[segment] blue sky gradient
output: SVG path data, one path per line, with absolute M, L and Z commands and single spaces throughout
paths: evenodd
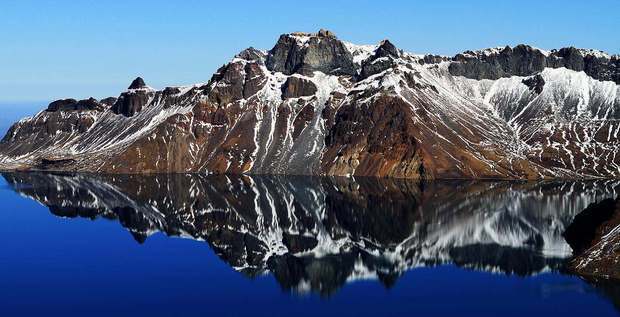
M 620 53 L 620 0 L 598 1 L 375 1 L 168 1 L 96 1 L 4 0 L 0 12 L 0 102 L 7 104 L 18 101 L 47 101 L 63 97 L 75 98 L 116 96 L 138 75 L 143 76 L 148 84 L 157 88 L 208 81 L 212 73 L 239 51 L 249 46 L 265 49 L 272 48 L 279 34 L 295 31 L 316 31 L 322 27 L 334 31 L 339 38 L 359 44 L 370 44 L 388 38 L 400 48 L 410 52 L 452 55 L 463 50 L 524 43 L 548 49 L 569 46 L 600 49 L 616 54 Z

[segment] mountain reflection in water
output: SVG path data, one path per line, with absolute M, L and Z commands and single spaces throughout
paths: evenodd
M 476 270 L 528 276 L 547 271 L 560 271 L 572 252 L 561 235 L 575 215 L 590 204 L 616 195 L 617 182 L 605 181 L 579 182 L 519 182 L 439 181 L 422 184 L 408 180 L 361 178 L 317 178 L 309 177 L 198 175 L 100 176 L 30 173 L 3 173 L 4 178 L 14 190 L 45 205 L 56 216 L 117 219 L 140 244 L 155 232 L 208 242 L 219 257 L 236 270 L 250 276 L 272 273 L 283 289 L 295 292 L 315 292 L 329 296 L 347 282 L 360 279 L 375 279 L 390 288 L 404 272 L 413 268 L 451 264 Z

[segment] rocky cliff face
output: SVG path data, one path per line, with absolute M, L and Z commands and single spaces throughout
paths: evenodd
M 546 51 L 526 45 L 518 45 L 513 48 L 509 46 L 478 51 L 469 51 L 456 55 L 452 60 L 449 69 L 452 75 L 478 79 L 498 79 L 503 77 L 522 76 L 529 76 L 540 72 L 547 68 L 564 68 L 579 72 L 583 71 L 589 76 L 598 80 L 620 83 L 620 58 L 616 56 L 611 56 L 601 51 L 580 49 L 569 47 L 558 50 Z
M 618 58 L 598 51 L 569 48 L 548 52 L 524 45 L 464 53 L 451 58 L 431 55 L 421 56 L 402 51 L 386 40 L 376 45 L 361 46 L 342 41 L 329 31 L 322 30 L 317 33 L 295 33 L 282 35 L 271 50 L 245 49 L 217 71 L 206 84 L 154 90 L 139 77 L 117 99 L 75 101 L 70 99 L 53 102 L 46 111 L 16 123 L 0 143 L 0 170 L 31 169 L 123 173 L 184 172 L 389 176 L 420 179 L 443 178 L 550 178 L 619 177 L 620 96 L 618 82 Z
M 575 216 L 588 207 L 616 195 L 617 182 L 602 181 L 586 182 L 508 182 L 450 181 L 421 183 L 402 179 L 210 175 L 185 174 L 97 176 L 43 173 L 4 173 L 4 177 L 14 190 L 47 206 L 51 213 L 63 218 L 116 219 L 141 244 L 156 232 L 203 241 L 209 244 L 220 258 L 233 268 L 250 276 L 272 273 L 285 290 L 303 292 L 314 291 L 326 295 L 333 293 L 345 283 L 360 279 L 378 280 L 388 287 L 396 283 L 398 277 L 411 269 L 449 264 L 477 270 L 527 276 L 550 270 L 562 270 L 572 253 L 562 234 Z

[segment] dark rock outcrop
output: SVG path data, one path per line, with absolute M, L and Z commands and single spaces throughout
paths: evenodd
M 141 77 L 136 77 L 138 78 L 134 79 L 128 88 L 129 89 L 140 89 L 145 88 L 147 87 L 144 81 Z
M 42 170 L 51 169 L 57 169 L 57 168 L 69 166 L 75 163 L 75 160 L 71 159 L 62 158 L 58 159 L 54 158 L 45 158 L 40 161 L 39 166 Z
M 100 111 L 104 108 L 102 104 L 92 97 L 88 99 L 80 100 L 78 101 L 74 99 L 67 99 L 57 100 L 49 104 L 46 111 L 50 112 L 63 111 Z
M 545 83 L 544 78 L 539 74 L 523 79 L 522 83 L 529 87 L 529 89 L 533 91 L 537 94 L 541 93 L 544 87 Z
M 361 71 L 360 78 L 363 79 L 382 72 L 394 66 L 394 59 L 398 58 L 400 54 L 399 50 L 388 40 L 383 40 L 375 51 L 375 53 L 368 59 L 363 62 Z
M 282 98 L 294 98 L 313 95 L 317 92 L 317 88 L 311 81 L 295 76 L 290 76 L 285 82 L 282 87 Z
M 148 103 L 151 92 L 147 89 L 148 87 L 141 77 L 137 77 L 130 85 L 127 92 L 122 93 L 111 107 L 111 110 L 116 114 L 120 114 L 126 117 L 131 117 L 142 110 L 144 106 Z
M 219 82 L 220 84 L 215 86 L 208 94 L 209 99 L 218 104 L 224 106 L 231 103 L 251 96 L 255 94 L 263 87 L 266 81 L 265 75 L 261 68 L 263 60 L 260 56 L 258 60 L 250 59 L 248 63 L 240 62 L 236 62 L 220 67 L 212 77 L 210 82 Z M 256 53 L 254 49 L 244 50 L 241 55 L 249 58 L 258 57 L 253 53 Z
M 165 87 L 162 93 L 165 96 L 170 96 L 178 94 L 181 92 L 181 89 L 177 87 Z
M 235 55 L 236 58 L 238 58 L 250 61 L 255 61 L 264 62 L 266 56 L 263 52 L 252 47 L 250 47 Z
M 49 104 L 46 111 L 51 112 L 66 110 L 74 110 L 74 107 L 77 102 L 77 100 L 73 99 L 62 99 L 51 102 L 50 104 Z
M 266 61 L 266 65 L 268 69 L 276 72 L 281 72 L 288 75 L 296 73 L 311 76 L 315 70 L 328 74 L 339 75 L 356 75 L 357 71 L 356 66 L 353 61 L 353 57 L 344 44 L 334 36 L 331 32 L 324 30 L 316 34 L 304 33 L 295 33 L 282 35 L 274 47 L 270 50 Z
M 116 97 L 106 97 L 108 98 L 101 99 L 99 102 L 104 105 L 109 106 L 107 107 L 114 105 L 112 104 L 116 103 L 117 99 Z
M 485 52 L 481 53 L 469 51 L 456 55 L 449 67 L 450 74 L 454 75 L 477 79 L 498 79 L 503 77 L 518 76 L 528 76 L 543 70 L 546 65 L 546 58 L 543 52 L 530 46 L 524 45 L 518 45 L 513 48 L 507 46 L 500 50 L 491 51 L 489 54 Z
M 554 68 L 564 67 L 576 71 L 583 71 L 594 79 L 610 81 L 620 84 L 620 61 L 617 56 L 608 56 L 592 51 L 588 51 L 571 47 L 564 48 L 546 53 L 536 48 L 521 44 L 513 48 L 509 46 L 502 48 L 491 49 L 480 51 L 467 51 L 453 57 L 452 62 L 449 66 L 449 70 L 452 75 L 476 79 L 496 79 L 513 76 L 528 76 L 538 73 L 547 67 Z
M 100 111 L 104 108 L 102 104 L 94 98 L 91 97 L 91 98 L 78 101 L 76 105 L 76 110 L 80 111 L 85 110 L 91 110 Z
M 116 114 L 120 114 L 126 117 L 130 117 L 141 111 L 147 103 L 149 98 L 148 93 L 140 91 L 135 92 L 126 92 L 121 94 L 111 109 Z
M 435 64 L 446 61 L 448 61 L 451 59 L 448 57 L 439 55 L 427 54 L 419 61 L 422 64 Z
M 399 51 L 389 40 L 385 39 L 385 40 L 381 41 L 378 47 L 375 52 L 374 56 L 375 60 L 376 58 L 387 57 L 397 58 L 401 55 Z

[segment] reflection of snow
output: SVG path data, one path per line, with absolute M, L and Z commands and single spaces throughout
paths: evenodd
M 572 255 L 561 234 L 574 216 L 589 205 L 604 198 L 615 196 L 616 182 L 552 182 L 530 183 L 502 182 L 439 182 L 427 184 L 423 192 L 414 184 L 393 200 L 385 192 L 380 206 L 374 206 L 368 195 L 373 195 L 373 188 L 388 188 L 391 180 L 374 180 L 381 183 L 368 187 L 368 180 L 356 185 L 353 180 L 274 177 L 252 177 L 172 175 L 143 177 L 135 176 L 132 181 L 121 177 L 98 177 L 37 174 L 5 174 L 15 190 L 46 205 L 73 209 L 88 209 L 108 218 L 121 217 L 135 222 L 122 222 L 131 232 L 147 237 L 155 232 L 208 242 L 237 270 L 270 270 L 268 262 L 273 257 L 291 256 L 306 261 L 329 261 L 335 257 L 355 257 L 347 280 L 376 278 L 377 274 L 398 273 L 416 267 L 454 262 L 455 251 L 462 250 L 458 265 L 500 273 L 504 269 L 491 258 L 467 259 L 479 246 L 488 252 L 515 252 L 548 259 L 553 263 Z M 397 231 L 404 227 L 411 231 L 400 234 L 375 230 L 376 221 L 385 221 Z M 308 246 L 297 247 L 293 252 L 286 237 L 309 241 Z M 417 215 L 407 223 L 398 223 L 389 218 L 410 213 Z M 551 270 L 554 266 L 532 267 L 533 273 Z M 248 261 L 249 254 L 257 260 Z M 305 289 L 301 281 L 298 289 Z

